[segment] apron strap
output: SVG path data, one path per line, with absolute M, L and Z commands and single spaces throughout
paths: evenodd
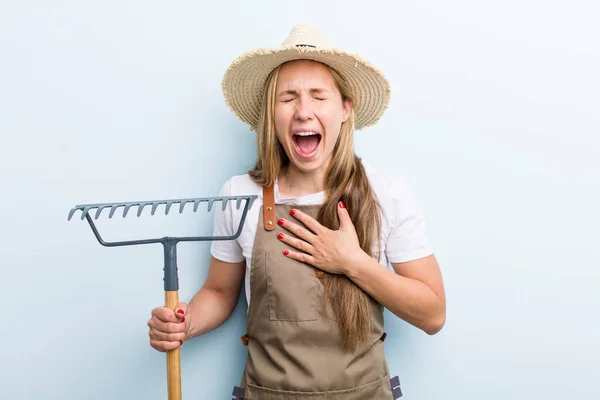
M 263 222 L 265 230 L 272 231 L 275 227 L 275 211 L 274 186 L 273 185 L 269 186 L 263 186 Z

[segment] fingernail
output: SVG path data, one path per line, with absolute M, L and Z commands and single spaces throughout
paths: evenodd
M 283 233 L 279 233 L 278 236 L 279 239 L 283 239 L 284 235 Z
M 278 221 L 278 225 L 283 225 L 284 221 L 283 219 L 279 219 Z
M 290 209 L 290 215 L 294 216 L 296 212 L 293 208 L 291 211 Z
M 342 200 L 339 204 L 340 208 L 346 208 L 346 206 L 344 202 Z
M 182 340 L 178 341 L 180 342 L 180 347 L 183 343 L 183 341 Z
M 184 311 L 180 309 L 176 311 L 178 312 L 176 313 L 183 314 L 184 314 Z
M 285 250 L 284 249 L 283 254 L 287 256 L 288 254 L 289 256 L 289 251 L 287 250 Z
M 181 320 L 181 322 L 185 322 L 185 317 L 182 317 Z

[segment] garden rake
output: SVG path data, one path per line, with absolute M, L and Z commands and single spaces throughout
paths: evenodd
M 96 238 L 102 245 L 107 247 L 161 243 L 164 248 L 164 276 L 165 306 L 170 309 L 174 310 L 179 302 L 178 295 L 179 283 L 177 271 L 177 262 L 176 247 L 179 242 L 201 241 L 233 240 L 240 236 L 248 211 L 257 197 L 256 195 L 233 196 L 147 201 L 114 203 L 90 204 L 77 205 L 70 210 L 68 217 L 69 222 L 76 211 L 81 210 L 81 220 L 86 218 Z M 94 219 L 98 219 L 104 209 L 109 209 L 109 219 L 113 217 L 118 208 L 123 208 L 123 218 L 125 218 L 132 207 L 137 207 L 137 216 L 139 217 L 146 206 L 151 206 L 151 215 L 154 215 L 159 206 L 165 205 L 165 215 L 167 215 L 174 204 L 179 204 L 179 211 L 181 215 L 187 203 L 193 203 L 193 211 L 196 212 L 200 203 L 208 202 L 208 212 L 210 212 L 214 204 L 220 202 L 224 211 L 230 201 L 236 201 L 236 209 L 240 209 L 241 203 L 244 202 L 244 207 L 237 232 L 231 236 L 166 237 L 150 239 L 110 242 L 103 240 L 90 214 L 91 210 L 96 210 Z M 167 374 L 168 400 L 182 400 L 181 389 L 180 348 L 166 352 L 167 364 Z

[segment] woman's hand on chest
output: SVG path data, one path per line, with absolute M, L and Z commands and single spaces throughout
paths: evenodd
M 284 255 L 293 259 L 310 264 L 324 271 L 335 274 L 346 274 L 353 261 L 361 259 L 366 254 L 360 247 L 357 233 L 343 202 L 339 202 L 337 209 L 340 221 L 340 229 L 336 230 L 328 229 L 306 213 L 293 209 L 289 212 L 292 218 L 288 219 L 282 218 L 277 222 L 281 227 L 294 234 L 297 238 L 282 232 L 278 234 L 278 239 L 291 247 L 284 250 Z M 305 226 L 295 223 L 292 219 L 300 221 Z

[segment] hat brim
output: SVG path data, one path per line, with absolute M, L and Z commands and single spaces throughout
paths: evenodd
M 249 125 L 253 131 L 258 125 L 260 109 L 263 99 L 264 84 L 269 74 L 278 66 L 289 61 L 305 59 L 320 62 L 333 68 L 345 78 L 355 91 L 357 98 L 355 104 L 355 129 L 359 130 L 374 124 L 380 119 L 389 103 L 390 97 L 390 85 L 384 75 L 376 68 L 359 56 L 336 50 L 319 49 L 308 47 L 289 46 L 285 47 L 260 49 L 246 53 L 236 59 L 227 70 L 222 81 L 222 88 L 226 103 L 237 117 Z

